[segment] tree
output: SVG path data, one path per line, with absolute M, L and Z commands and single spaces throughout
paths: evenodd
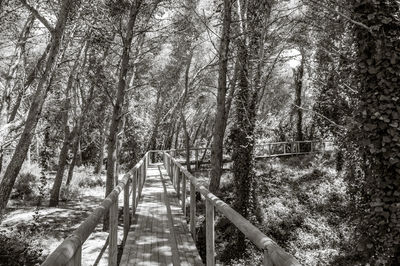
M 213 138 L 211 154 L 211 176 L 209 188 L 211 192 L 215 193 L 219 187 L 223 163 L 223 144 L 226 126 L 226 122 L 227 118 L 226 113 L 226 102 L 227 80 L 228 58 L 230 38 L 230 26 L 232 18 L 231 12 L 233 2 L 230 0 L 224 0 L 224 5 L 223 9 L 224 11 L 222 29 L 222 34 L 219 51 L 218 87 L 217 100 L 217 108 L 213 133 Z
M 398 216 L 400 200 L 400 133 L 399 129 L 400 119 L 399 101 L 400 97 L 399 83 L 400 79 L 400 20 L 399 16 L 400 9 L 399 2 L 394 0 L 384 1 L 367 1 L 353 1 L 352 18 L 366 27 L 355 25 L 353 29 L 357 47 L 357 60 L 358 74 L 357 78 L 360 83 L 359 102 L 357 116 L 357 126 L 354 135 L 359 151 L 359 157 L 363 163 L 365 173 L 361 183 L 361 195 L 362 199 L 359 206 L 361 213 L 359 231 L 361 237 L 359 248 L 366 260 L 373 264 L 396 265 L 400 263 L 400 221 L 393 218 Z
M 126 82 L 130 57 L 130 51 L 134 32 L 133 31 L 142 1 L 143 0 L 136 0 L 130 4 L 129 9 L 128 21 L 126 25 L 125 35 L 121 36 L 123 44 L 123 48 L 119 72 L 119 78 L 117 88 L 116 99 L 113 105 L 113 110 L 110 125 L 109 133 L 107 141 L 107 170 L 106 187 L 105 198 L 112 191 L 115 185 L 117 153 L 118 132 L 124 114 L 122 114 L 124 101 L 126 86 Z M 108 216 L 105 216 L 103 230 L 108 230 Z
M 38 83 L 27 117 L 24 129 L 13 155 L 11 161 L 6 170 L 0 185 L 0 210 L 5 209 L 14 184 L 17 176 L 25 159 L 28 150 L 33 136 L 33 132 L 39 119 L 41 111 L 49 89 L 48 85 L 57 62 L 61 42 L 72 5 L 72 0 L 61 0 L 59 13 L 56 25 L 51 32 L 52 36 L 49 53 L 47 58 L 44 72 Z

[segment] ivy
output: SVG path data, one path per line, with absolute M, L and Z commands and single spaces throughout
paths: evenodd
M 400 56 L 400 21 L 398 16 L 399 8 L 397 1 L 377 1 L 369 0 L 359 1 L 355 0 L 353 8 L 353 19 L 362 22 L 372 30 L 372 34 L 364 29 L 354 27 L 354 31 L 358 50 L 358 77 L 361 89 L 359 96 L 360 100 L 357 117 L 358 125 L 354 130 L 355 142 L 359 150 L 364 170 L 364 181 L 361 188 L 359 206 L 362 210 L 359 229 L 359 251 L 365 255 L 365 260 L 374 264 L 394 265 L 399 263 L 398 257 L 400 250 L 400 195 L 398 191 L 400 187 L 400 110 L 399 106 L 400 92 L 400 67 L 398 63 Z

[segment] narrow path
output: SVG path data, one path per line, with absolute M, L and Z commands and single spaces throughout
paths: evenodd
M 147 178 L 142 193 L 142 198 L 138 206 L 136 213 L 136 221 L 131 227 L 123 252 L 120 265 L 171 265 L 175 266 L 184 265 L 203 265 L 193 240 L 190 234 L 175 192 L 169 177 L 162 166 L 159 171 L 156 165 L 151 165 L 148 169 Z

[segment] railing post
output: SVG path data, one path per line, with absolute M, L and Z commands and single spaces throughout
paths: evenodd
M 132 175 L 132 219 L 133 221 L 136 209 L 136 199 L 137 191 L 136 193 L 137 187 L 137 172 L 138 174 L 137 168 L 134 173 Z
M 124 204 L 123 211 L 124 229 L 124 243 L 126 239 L 129 231 L 130 223 L 129 204 L 129 193 L 130 183 L 129 185 L 130 179 L 128 179 L 127 183 L 124 188 Z
M 118 196 L 117 199 L 112 204 L 110 208 L 109 222 L 110 226 L 109 231 L 109 250 L 108 265 L 111 266 L 116 266 L 117 264 L 118 243 Z
M 194 184 L 192 183 L 194 182 L 190 182 L 190 229 L 193 239 L 196 240 L 196 234 L 195 230 L 196 220 L 196 189 Z
M 141 189 L 142 191 L 145 182 L 146 176 L 145 161 L 146 160 L 143 160 L 142 167 L 142 172 L 141 179 L 142 177 L 141 186 L 140 190 Z
M 265 249 L 263 253 L 264 253 L 263 262 L 263 266 L 274 266 L 274 263 L 272 261 L 267 249 Z
M 186 175 L 183 173 L 181 173 L 182 177 L 183 177 L 182 184 L 182 205 L 184 217 L 186 218 Z
M 209 266 L 214 266 L 215 264 L 215 242 L 214 221 L 214 207 L 210 201 L 206 199 L 206 261 L 206 265 Z
M 197 148 L 195 151 L 195 170 L 199 170 L 200 167 L 199 162 L 199 151 Z
M 138 197 L 139 201 L 141 197 L 142 179 L 142 174 L 143 172 L 140 165 L 137 170 L 138 186 Z
M 80 246 L 76 251 L 72 258 L 70 259 L 66 265 L 67 266 L 81 266 L 82 256 L 82 246 Z
M 180 170 L 178 166 L 176 166 L 176 186 L 178 201 L 180 198 L 180 181 L 181 177 L 180 179 L 181 174 Z

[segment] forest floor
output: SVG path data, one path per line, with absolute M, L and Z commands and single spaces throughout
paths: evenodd
M 25 171 L 31 174 L 37 178 L 26 181 L 18 187 L 18 191 L 14 191 L 6 212 L 0 222 L 0 234 L 10 236 L 13 240 L 1 240 L 16 247 L 11 247 L 16 255 L 20 252 L 27 252 L 17 246 L 19 242 L 15 238 L 24 239 L 24 245 L 41 253 L 39 261 L 43 260 L 62 242 L 64 238 L 71 234 L 101 202 L 104 198 L 104 182 L 105 178 L 104 173 L 99 176 L 92 175 L 93 169 L 85 167 L 77 167 L 74 173 L 74 177 L 68 190 L 63 186 L 61 190 L 61 198 L 58 208 L 48 207 L 48 198 L 44 199 L 40 208 L 37 207 L 37 197 L 39 193 L 40 182 L 37 177 L 41 175 L 34 165 L 25 167 Z M 92 265 L 100 253 L 106 241 L 108 233 L 102 231 L 102 225 L 99 225 L 90 236 L 83 246 L 82 265 Z M 44 195 L 49 195 L 50 187 L 54 180 L 55 172 L 46 172 L 46 181 L 47 185 L 44 188 Z M 108 252 L 103 250 L 104 254 L 97 265 L 107 265 L 107 256 Z M 26 195 L 17 195 L 24 194 L 24 189 L 30 192 Z M 28 260 L 26 265 L 33 265 Z M 0 260 L 0 265 L 10 265 L 8 264 L 2 264 L 2 260 Z

